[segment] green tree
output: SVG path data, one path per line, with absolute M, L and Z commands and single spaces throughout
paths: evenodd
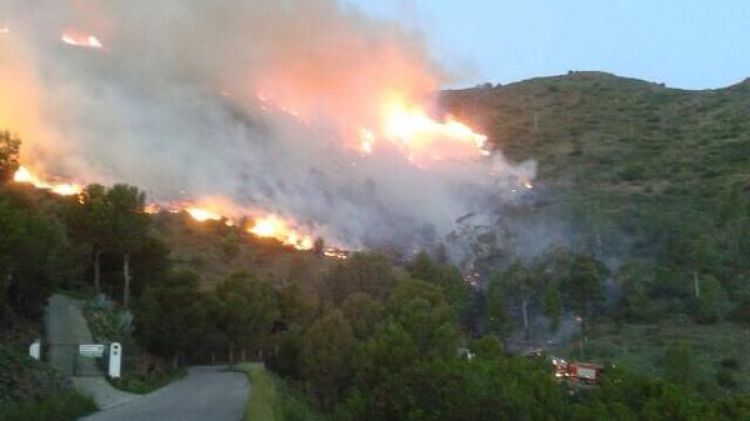
M 442 289 L 443 294 L 446 300 L 452 307 L 459 321 L 468 327 L 471 308 L 471 291 L 470 287 L 463 279 L 460 272 L 455 266 L 447 264 L 437 264 L 432 261 L 427 253 L 422 250 L 414 259 L 409 267 L 409 270 L 413 278 L 422 280 L 430 284 L 437 286 Z
M 506 302 L 507 300 L 504 289 L 504 285 L 501 273 L 497 272 L 493 272 L 484 295 L 484 323 L 487 330 L 489 332 L 502 337 L 511 329 L 512 324 L 506 310 Z
M 279 306 L 275 291 L 268 283 L 246 273 L 237 273 L 230 276 L 216 287 L 215 291 L 220 307 L 220 327 L 226 332 L 232 348 L 239 347 L 244 350 L 248 349 L 262 350 L 262 345 L 270 333 L 274 323 L 280 316 Z
M 694 385 L 697 381 L 698 375 L 693 354 L 688 345 L 684 343 L 678 343 L 670 346 L 666 351 L 662 361 L 664 378 L 671 383 L 689 387 Z
M 350 383 L 352 371 L 351 365 L 352 354 L 355 348 L 356 342 L 352 329 L 341 311 L 334 309 L 323 317 L 315 322 L 306 333 L 304 341 L 303 372 L 304 378 L 310 381 L 313 391 L 322 407 L 331 410 L 339 401 L 343 392 Z
M 560 318 L 562 311 L 562 300 L 558 283 L 551 281 L 544 286 L 544 291 L 542 301 L 542 307 L 543 313 L 550 323 L 550 330 L 556 330 L 559 326 Z
M 380 303 L 374 300 L 367 294 L 360 292 L 354 292 L 341 304 L 340 308 L 352 327 L 354 335 L 360 340 L 365 340 L 371 336 L 382 321 L 384 316 L 384 308 Z
M 67 218 L 67 224 L 71 237 L 81 242 L 88 243 L 91 247 L 91 257 L 93 264 L 94 287 L 97 294 L 101 293 L 101 260 L 102 254 L 112 241 L 109 225 L 110 212 L 108 208 L 107 194 L 105 186 L 93 184 L 84 189 L 80 197 L 80 203 L 70 202 L 68 207 Z
M 305 328 L 309 326 L 313 321 L 319 309 L 319 305 L 315 296 L 306 292 L 300 282 L 296 280 L 292 280 L 279 290 L 278 295 L 279 306 L 281 321 L 289 328 L 295 326 Z
M 458 333 L 455 326 L 455 317 L 452 309 L 445 300 L 440 289 L 423 281 L 406 279 L 398 282 L 387 302 L 386 309 L 390 321 L 399 324 L 409 334 L 416 345 L 421 355 L 428 355 L 442 357 L 450 357 L 457 355 L 458 345 Z
M 386 298 L 396 282 L 390 262 L 384 256 L 374 253 L 356 253 L 348 259 L 339 262 L 333 267 L 326 280 L 326 287 L 327 297 L 333 304 L 337 305 L 344 301 L 349 295 L 355 292 L 364 292 L 374 299 L 382 301 Z
M 408 393 L 403 393 L 410 397 L 412 402 L 408 406 L 404 405 L 404 413 L 393 419 L 456 420 L 539 420 L 564 418 L 565 402 L 561 388 L 546 371 L 521 358 L 496 358 L 492 359 L 478 358 L 470 361 L 464 359 L 442 360 L 432 360 L 416 365 L 404 375 Z
M 37 318 L 41 316 L 46 300 L 56 286 L 68 277 L 72 270 L 67 263 L 71 257 L 69 251 L 71 247 L 63 229 L 55 220 L 38 211 L 33 204 L 23 204 L 5 197 L 0 197 L 0 276 L 1 296 L 0 303 L 6 312 L 10 308 L 27 317 Z
M 107 212 L 107 222 L 109 233 L 108 247 L 113 253 L 122 255 L 123 273 L 123 306 L 128 309 L 131 290 L 131 284 L 132 280 L 130 264 L 131 256 L 140 250 L 146 240 L 149 221 L 148 216 L 145 211 L 145 194 L 133 186 L 118 184 L 107 190 L 106 194 Z
M 615 281 L 619 289 L 619 295 L 612 310 L 613 318 L 618 322 L 626 321 L 631 322 L 648 322 L 654 319 L 651 301 L 648 295 L 653 278 L 652 270 L 643 262 L 636 260 L 629 260 L 622 264 L 615 275 Z
M 136 298 L 149 286 L 158 284 L 168 277 L 172 267 L 169 256 L 170 250 L 168 246 L 162 240 L 148 235 L 139 249 L 131 258 L 138 263 L 133 269 L 132 296 Z
M 386 323 L 372 337 L 358 347 L 354 359 L 354 390 L 340 408 L 341 418 L 348 419 L 403 419 L 402 415 L 410 403 L 410 391 L 407 386 L 406 372 L 415 365 L 420 363 L 416 346 L 407 332 L 398 324 Z
M 409 367 L 418 362 L 419 356 L 418 350 L 410 336 L 399 324 L 388 323 L 383 326 L 369 339 L 361 345 L 356 354 L 355 363 L 356 380 L 359 388 L 369 393 L 375 393 L 379 386 L 386 384 L 402 373 Z
M 208 310 L 203 296 L 199 290 L 199 281 L 198 276 L 190 272 L 176 272 L 168 276 L 164 282 L 148 287 L 136 302 L 135 311 L 136 328 L 135 333 L 140 343 L 144 344 L 149 351 L 166 358 L 173 358 L 174 367 L 179 365 L 180 358 L 184 355 L 199 342 L 207 331 L 208 325 Z
M 471 352 L 475 355 L 476 358 L 487 359 L 497 359 L 503 357 L 503 346 L 501 341 L 494 335 L 486 335 L 471 342 L 470 347 Z
M 277 351 L 264 361 L 267 367 L 281 375 L 296 380 L 300 380 L 302 376 L 303 357 L 305 353 L 304 332 L 299 326 L 294 325 L 274 336 Z
M 581 327 L 585 337 L 587 329 L 588 318 L 592 315 L 595 309 L 603 300 L 602 284 L 607 274 L 606 267 L 592 256 L 583 254 L 578 254 L 573 257 L 570 267 L 570 271 L 564 279 L 564 289 L 571 307 L 581 318 Z
M 529 337 L 529 320 L 528 307 L 538 289 L 540 278 L 531 273 L 524 266 L 519 259 L 515 259 L 507 269 L 500 274 L 500 279 L 503 284 L 503 288 L 509 298 L 517 300 L 521 309 L 524 333 L 527 338 Z
M 696 297 L 694 301 L 696 321 L 703 323 L 714 323 L 726 317 L 732 310 L 732 306 L 728 299 L 726 292 L 721 284 L 716 278 L 711 275 L 705 275 L 700 277 L 700 295 Z

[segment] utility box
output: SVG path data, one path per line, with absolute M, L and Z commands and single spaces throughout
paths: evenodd
M 32 358 L 36 360 L 40 360 L 41 354 L 41 344 L 39 339 L 37 339 L 30 345 L 29 350 L 29 354 Z
M 114 342 L 109 345 L 108 366 L 108 377 L 115 379 L 119 379 L 121 375 L 122 347 L 120 343 Z

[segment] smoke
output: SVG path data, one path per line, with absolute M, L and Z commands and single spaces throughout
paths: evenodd
M 457 217 L 513 200 L 520 185 L 534 178 L 535 164 L 511 165 L 499 151 L 467 157 L 447 147 L 440 160 L 423 162 L 387 142 L 378 141 L 375 152 L 365 155 L 356 148 L 362 127 L 378 131 L 384 101 L 394 97 L 436 113 L 433 97 L 445 79 L 429 58 L 421 35 L 389 22 L 374 19 L 334 0 L 279 1 L 191 0 L 0 0 L 0 26 L 6 25 L 11 32 L 0 36 L 0 123 L 24 137 L 23 162 L 46 173 L 87 182 L 127 182 L 145 189 L 153 201 L 220 199 L 231 202 L 223 211 L 240 213 L 244 210 L 270 212 L 294 219 L 299 226 L 344 246 L 359 247 L 399 244 L 410 249 L 436 243 L 451 230 Z M 104 47 L 100 50 L 70 46 L 59 41 L 62 33 L 84 38 L 94 34 Z

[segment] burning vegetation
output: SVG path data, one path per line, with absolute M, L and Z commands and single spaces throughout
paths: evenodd
M 237 208 L 222 199 L 215 199 L 210 209 L 220 209 L 216 211 L 194 205 L 188 202 L 182 203 L 149 203 L 145 209 L 146 213 L 153 214 L 164 212 L 176 213 L 185 212 L 194 220 L 198 222 L 215 221 L 223 221 L 228 226 L 233 226 L 241 223 L 245 231 L 260 238 L 272 238 L 284 245 L 292 247 L 298 250 L 312 250 L 314 246 L 314 240 L 311 235 L 301 233 L 292 220 L 286 220 L 276 215 L 257 212 L 248 211 L 237 221 L 229 219 L 226 215 L 222 214 L 219 203 L 225 203 L 227 208 L 232 208 L 232 212 L 237 212 Z M 50 191 L 61 196 L 79 196 L 84 192 L 84 187 L 77 184 L 49 181 L 44 180 L 21 165 L 14 175 L 14 182 L 30 184 L 37 188 Z M 324 251 L 327 257 L 346 258 L 346 253 L 336 248 L 331 248 Z
M 147 16 L 134 16 L 139 4 L 43 1 L 51 13 L 39 37 L 40 18 L 19 5 L 13 27 L 0 47 L 17 59 L 0 63 L 0 89 L 25 100 L 9 105 L 0 100 L 0 123 L 27 139 L 21 158 L 26 168 L 48 176 L 55 184 L 20 172 L 20 180 L 67 195 L 75 195 L 84 183 L 122 181 L 144 187 L 151 199 L 150 209 L 185 210 L 197 221 L 222 220 L 239 225 L 242 218 L 252 222 L 242 228 L 256 235 L 272 237 L 298 249 L 311 249 L 316 236 L 345 249 L 399 245 L 404 251 L 434 246 L 454 229 L 454 219 L 480 207 L 475 198 L 492 195 L 500 197 L 534 178 L 534 165 L 511 165 L 480 130 L 438 108 L 435 96 L 446 77 L 431 61 L 418 33 L 364 16 L 329 0 L 285 7 L 250 1 L 239 5 L 223 0 L 218 4 L 169 1 Z M 62 45 L 108 54 L 75 54 Z M 73 175 L 77 183 L 56 179 L 58 174 Z M 173 18 L 175 11 L 185 18 L 178 23 Z M 204 205 L 205 197 L 219 199 Z

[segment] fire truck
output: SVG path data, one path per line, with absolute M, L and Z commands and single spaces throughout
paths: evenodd
M 603 366 L 590 362 L 568 362 L 564 359 L 552 356 L 550 359 L 555 377 L 559 379 L 574 383 L 590 385 L 598 384 L 601 378 L 601 374 L 603 370 Z

